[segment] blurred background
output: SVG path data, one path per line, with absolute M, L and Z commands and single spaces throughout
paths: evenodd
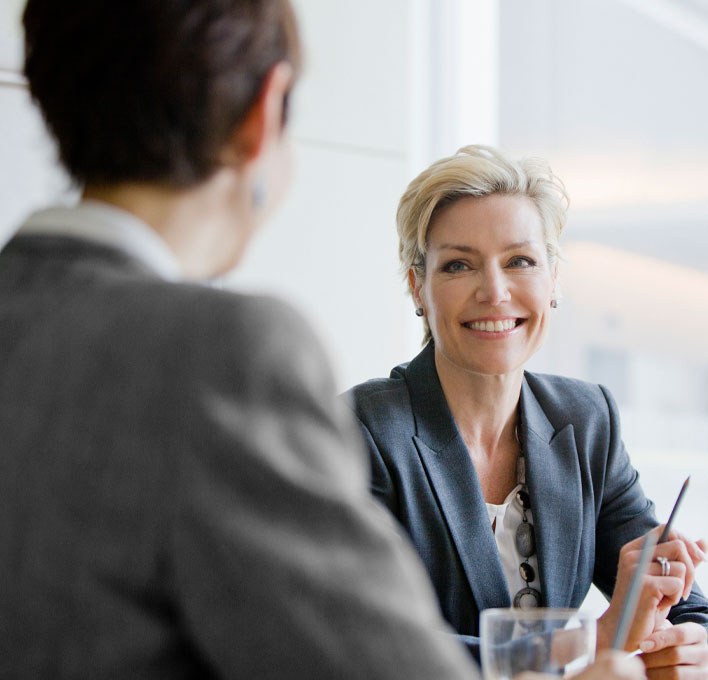
M 515 155 L 544 155 L 565 183 L 571 199 L 562 276 L 562 299 L 548 343 L 534 359 L 531 370 L 564 374 L 608 385 L 621 407 L 625 443 L 663 522 L 686 475 L 693 479 L 676 525 L 694 538 L 708 534 L 708 0 L 311 0 L 294 0 L 307 49 L 305 72 L 295 94 L 292 127 L 296 156 L 296 177 L 292 191 L 276 219 L 257 238 L 238 272 L 223 279 L 222 286 L 273 293 L 294 303 L 316 327 L 331 356 L 341 389 L 387 372 L 419 351 L 422 334 L 398 268 L 394 217 L 397 201 L 409 180 L 432 161 L 470 143 L 493 144 Z M 55 165 L 54 153 L 19 76 L 21 53 L 18 24 L 23 0 L 4 0 L 0 5 L 0 243 L 7 239 L 27 212 L 49 201 L 72 201 L 77 194 Z M 604 603 L 594 593 L 586 606 L 600 610 Z M 708 590 L 708 566 L 699 569 L 699 580 Z

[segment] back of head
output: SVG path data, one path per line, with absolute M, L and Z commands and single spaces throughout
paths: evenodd
M 298 70 L 301 52 L 290 0 L 122 0 L 108 3 L 96 0 L 28 0 L 24 14 L 25 42 L 25 71 L 32 95 L 58 145 L 60 160 L 78 183 L 105 185 L 127 182 L 150 182 L 176 188 L 191 186 L 209 177 L 217 169 L 219 152 L 248 111 L 273 64 L 287 60 Z

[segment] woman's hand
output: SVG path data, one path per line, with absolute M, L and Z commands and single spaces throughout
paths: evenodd
M 612 650 L 605 650 L 599 653 L 594 663 L 578 674 L 571 677 L 578 680 L 643 680 L 646 676 L 644 667 L 635 656 L 630 656 L 625 653 Z
M 626 651 L 635 651 L 642 640 L 661 628 L 672 606 L 690 593 L 697 565 L 706 558 L 704 541 L 693 542 L 677 532 L 671 531 L 667 542 L 657 545 L 647 574 L 644 578 L 637 610 L 625 646 Z M 610 606 L 598 621 L 598 650 L 610 646 L 631 579 L 638 562 L 644 537 L 640 537 L 624 545 L 620 552 L 617 579 Z M 660 556 L 668 560 L 668 575 L 662 575 L 662 567 L 655 559 Z M 657 527 L 654 532 L 661 532 L 664 527 Z
M 612 650 L 605 650 L 598 654 L 596 661 L 581 672 L 572 676 L 573 680 L 647 680 L 644 666 L 636 657 Z M 525 672 L 514 676 L 513 680 L 550 680 L 558 677 L 541 673 Z
M 681 562 L 686 570 L 684 591 L 682 595 L 684 599 L 688 597 L 691 591 L 695 576 L 695 569 L 703 562 L 708 560 L 706 553 L 707 545 L 703 538 L 696 541 L 692 541 L 679 531 L 671 530 L 669 533 L 669 538 L 668 542 L 657 546 L 654 555 L 655 562 L 658 555 L 669 558 L 669 574 L 674 567 L 671 556 L 671 550 L 667 554 L 661 551 L 662 546 L 668 545 L 669 542 L 675 542 L 686 549 L 681 558 Z M 663 531 L 663 525 L 654 530 L 657 531 Z M 680 569 L 682 565 L 676 565 Z
M 661 630 L 654 632 L 639 644 L 642 653 L 639 657 L 645 665 L 649 680 L 705 680 L 708 676 L 708 633 L 705 628 L 697 623 L 689 622 L 672 626 L 667 620 Z

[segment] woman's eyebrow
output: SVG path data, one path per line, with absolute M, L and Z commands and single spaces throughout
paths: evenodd
M 474 254 L 478 254 L 481 252 L 476 248 L 462 244 L 455 244 L 449 243 L 447 244 L 441 244 L 439 247 L 440 250 L 454 250 Z M 502 251 L 503 252 L 530 245 L 539 246 L 538 242 L 532 239 L 511 243 L 504 247 Z
M 456 250 L 469 253 L 479 254 L 479 250 L 470 246 L 465 245 L 449 244 L 443 244 L 439 246 L 439 250 Z

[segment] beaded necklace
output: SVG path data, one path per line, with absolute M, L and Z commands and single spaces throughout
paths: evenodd
M 515 543 L 517 551 L 524 558 L 519 567 L 520 576 L 527 585 L 517 592 L 513 600 L 513 606 L 522 609 L 528 609 L 540 606 L 541 602 L 541 594 L 537 589 L 530 587 L 529 583 L 533 582 L 536 577 L 535 571 L 527 559 L 536 554 L 536 548 L 534 527 L 528 520 L 527 514 L 531 509 L 530 496 L 526 482 L 526 468 L 524 452 L 519 439 L 517 427 L 515 434 L 519 447 L 519 456 L 517 462 L 517 482 L 521 487 L 516 494 L 515 499 L 521 507 L 522 515 L 522 520 L 517 529 L 515 537 Z

